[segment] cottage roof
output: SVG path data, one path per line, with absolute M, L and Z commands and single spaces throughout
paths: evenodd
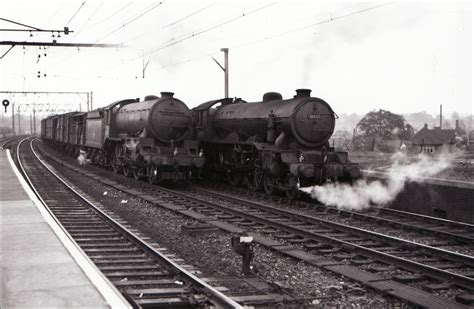
M 454 129 L 439 129 L 441 128 L 428 129 L 426 124 L 422 129 L 415 134 L 411 139 L 411 143 L 414 145 L 438 145 L 449 144 L 453 143 L 456 136 Z

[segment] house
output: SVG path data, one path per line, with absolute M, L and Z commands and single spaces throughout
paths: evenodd
M 456 138 L 457 136 L 456 129 L 441 129 L 440 127 L 436 127 L 433 129 L 429 129 L 426 123 L 423 128 L 414 135 L 410 140 L 413 149 L 417 149 L 422 152 L 429 153 L 434 153 L 439 151 L 442 149 L 451 149 L 456 143 Z

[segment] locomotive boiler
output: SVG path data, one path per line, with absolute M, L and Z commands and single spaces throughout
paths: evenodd
M 192 120 L 191 113 L 187 106 L 181 101 L 173 97 L 173 93 L 169 92 L 161 92 L 161 98 L 154 96 L 147 96 L 144 101 L 128 104 L 122 107 L 116 112 L 115 121 L 116 130 L 118 134 L 125 134 L 131 137 L 137 137 L 154 138 L 163 143 L 176 143 L 182 141 L 185 137 L 189 137 L 192 130 Z
M 133 174 L 136 179 L 147 177 L 151 184 L 162 180 L 187 181 L 191 178 L 191 172 L 202 167 L 205 159 L 199 149 L 199 144 L 194 135 L 194 126 L 191 111 L 183 102 L 173 97 L 173 92 L 162 92 L 161 97 L 155 96 L 148 96 L 142 101 L 135 99 L 121 100 L 87 113 L 74 113 L 70 115 L 59 115 L 50 117 L 45 120 L 43 139 L 50 141 L 57 147 L 77 156 L 80 149 L 86 151 L 87 157 L 93 164 L 109 167 L 116 173 L 122 172 L 126 176 Z M 63 131 L 68 137 L 63 139 L 57 138 Z M 61 128 L 71 128 L 66 130 Z
M 190 109 L 183 102 L 173 97 L 173 92 L 161 92 L 161 97 L 153 96 L 147 96 L 144 101 L 133 102 L 119 107 L 114 113 L 114 132 L 121 139 L 122 143 L 116 144 L 113 159 L 113 166 L 122 168 L 126 174 L 130 168 L 139 176 L 147 176 L 151 183 L 168 179 L 175 181 L 182 180 L 189 181 L 191 169 L 203 167 L 204 159 L 198 148 L 198 143 L 193 137 L 193 122 Z
M 360 174 L 358 166 L 349 161 L 347 152 L 339 152 L 330 147 L 328 141 L 334 131 L 336 115 L 329 104 L 322 99 L 310 96 L 311 89 L 298 89 L 294 98 L 284 100 L 280 94 L 273 92 L 264 94 L 262 101 L 250 103 L 241 100 L 224 99 L 207 102 L 194 109 L 197 122 L 198 139 L 203 142 L 209 169 L 223 176 L 233 185 L 243 182 L 250 188 L 255 190 L 263 187 L 269 195 L 276 189 L 284 191 L 291 198 L 297 197 L 299 186 L 322 184 L 329 180 L 334 181 L 357 178 Z

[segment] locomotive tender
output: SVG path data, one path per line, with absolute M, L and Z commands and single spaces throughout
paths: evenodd
M 274 190 L 284 191 L 290 200 L 299 194 L 299 187 L 322 184 L 328 181 L 350 180 L 360 177 L 360 171 L 358 165 L 349 161 L 347 152 L 336 151 L 329 145 L 328 141 L 334 131 L 336 115 L 328 103 L 319 98 L 311 97 L 309 89 L 298 89 L 294 98 L 283 100 L 279 93 L 271 92 L 264 95 L 262 101 L 249 103 L 239 99 L 223 99 L 206 102 L 193 109 L 197 125 L 197 137 L 206 152 L 206 172 L 212 171 L 212 177 L 224 176 L 231 185 L 246 184 L 250 189 L 257 190 L 263 187 L 267 194 L 272 194 Z
M 131 174 L 137 179 L 145 177 L 152 183 L 164 180 L 181 181 L 188 181 L 191 177 L 192 170 L 201 168 L 205 161 L 202 151 L 198 149 L 199 143 L 194 137 L 193 121 L 190 109 L 181 101 L 173 97 L 173 92 L 162 92 L 161 97 L 153 96 L 146 96 L 143 102 L 135 99 L 117 101 L 105 107 L 86 113 L 75 112 L 61 115 L 52 116 L 42 120 L 41 137 L 71 155 L 77 156 L 80 150 L 84 150 L 93 164 L 110 167 L 117 173 L 121 172 L 127 176 Z

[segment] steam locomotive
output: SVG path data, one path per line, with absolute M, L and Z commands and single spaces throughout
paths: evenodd
M 77 156 L 81 150 L 86 152 L 89 160 L 94 164 L 111 168 L 116 173 L 122 173 L 127 176 L 133 174 L 134 179 L 147 178 L 150 183 L 169 180 L 174 181 L 190 181 L 192 170 L 202 168 L 204 161 L 203 152 L 199 150 L 199 143 L 194 137 L 193 119 L 190 111 L 186 104 L 175 98 L 171 92 L 161 92 L 161 97 L 153 96 L 147 96 L 142 102 L 138 99 L 121 100 L 99 109 L 86 113 L 76 112 L 52 116 L 41 121 L 41 137 L 63 151 L 73 156 Z
M 216 180 L 225 179 L 230 185 L 245 185 L 252 190 L 264 189 L 267 194 L 272 194 L 275 190 L 282 191 L 291 199 L 298 196 L 300 187 L 322 184 L 328 181 L 350 181 L 361 176 L 358 165 L 349 161 L 347 152 L 336 151 L 327 143 L 334 131 L 336 115 L 329 104 L 320 98 L 311 97 L 309 89 L 298 89 L 294 98 L 284 100 L 279 93 L 271 92 L 264 94 L 262 101 L 249 103 L 241 99 L 224 98 L 203 103 L 191 110 L 181 101 L 175 98 L 171 92 L 162 92 L 160 97 L 148 96 L 143 100 L 122 100 L 88 113 L 71 113 L 52 116 L 42 120 L 41 137 L 69 154 L 77 156 L 80 149 L 85 150 L 93 164 L 111 167 L 115 173 L 132 174 L 136 179 L 147 178 L 150 183 L 166 180 L 189 181 L 194 171 L 201 178 Z
M 196 120 L 197 139 L 201 144 L 206 154 L 206 163 L 204 171 L 208 172 L 208 177 L 216 178 L 223 177 L 233 186 L 243 184 L 254 190 L 264 189 L 267 194 L 272 194 L 274 190 L 284 191 L 288 198 L 292 199 L 298 196 L 300 187 L 324 183 L 328 181 L 352 180 L 361 176 L 358 165 L 349 161 L 347 152 L 336 151 L 329 145 L 328 141 L 334 131 L 336 115 L 328 103 L 321 99 L 310 96 L 311 89 L 297 89 L 294 98 L 283 100 L 281 94 L 273 92 L 263 94 L 263 101 L 248 103 L 240 99 L 227 98 L 206 102 L 193 109 L 193 114 Z

